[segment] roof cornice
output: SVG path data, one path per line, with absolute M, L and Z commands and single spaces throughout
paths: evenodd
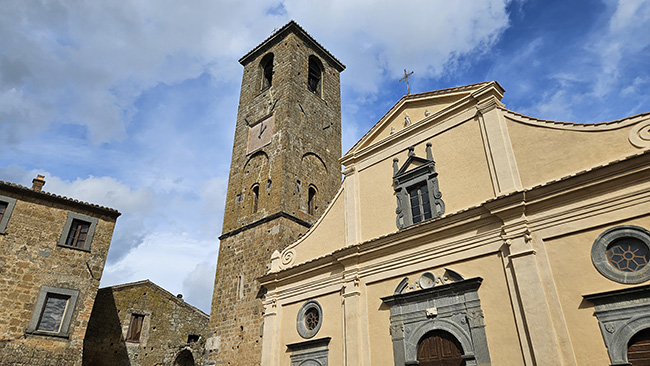
M 22 196 L 26 196 L 39 199 L 42 199 L 66 205 L 79 207 L 83 209 L 97 212 L 101 214 L 105 214 L 115 219 L 117 219 L 121 214 L 120 212 L 112 208 L 102 206 L 55 194 L 43 191 L 36 191 L 27 187 L 17 184 L 0 180 L 0 188 L 5 190 Z
M 240 64 L 245 65 L 272 46 L 274 43 L 283 38 L 290 33 L 294 33 L 310 43 L 325 56 L 329 59 L 328 61 L 337 68 L 340 73 L 345 69 L 345 65 L 342 63 L 310 35 L 297 23 L 293 20 L 291 20 L 261 43 L 239 59 Z

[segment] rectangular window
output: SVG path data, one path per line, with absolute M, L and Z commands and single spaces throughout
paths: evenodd
M 2 221 L 4 215 L 7 209 L 9 203 L 0 201 L 0 221 Z
M 408 192 L 411 210 L 413 224 L 421 222 L 432 218 L 430 202 L 428 192 L 427 182 L 416 186 L 409 187 Z
M 127 334 L 126 341 L 135 342 L 139 342 L 141 334 L 143 324 L 145 316 L 140 314 L 132 314 L 129 329 Z
M 96 227 L 98 223 L 98 219 L 93 217 L 71 212 L 68 212 L 68 216 L 59 241 L 59 245 L 65 247 L 78 249 L 86 251 L 90 251 L 92 241 Z
M 40 290 L 29 325 L 26 330 L 27 333 L 35 334 L 39 334 L 51 336 L 68 337 L 69 331 L 73 316 L 76 302 L 78 298 L 79 294 L 78 290 L 69 289 L 46 286 L 41 286 Z
M 0 233 L 4 233 L 6 229 L 8 222 L 16 203 L 16 199 L 0 195 Z
M 73 219 L 68 236 L 65 245 L 78 248 L 84 248 L 91 223 L 76 219 Z
M 69 296 L 53 293 L 48 293 L 46 296 L 45 303 L 36 330 L 56 333 L 60 332 L 62 323 L 70 298 Z

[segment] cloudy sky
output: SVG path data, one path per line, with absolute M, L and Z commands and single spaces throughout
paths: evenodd
M 292 18 L 347 66 L 341 77 L 344 152 L 406 92 L 405 84 L 398 82 L 405 68 L 413 72 L 410 92 L 421 92 L 495 79 L 507 90 L 503 102 L 512 110 L 536 117 L 577 122 L 608 121 L 650 110 L 650 1 L 638 0 L 479 0 L 473 1 L 421 0 L 406 1 L 384 0 L 279 1 L 189 0 L 88 1 L 80 0 L 0 0 L 0 179 L 29 186 L 37 173 L 47 176 L 45 190 L 118 209 L 122 213 L 115 232 L 101 286 L 105 286 L 148 278 L 174 293 L 183 293 L 188 302 L 209 312 L 222 218 L 242 70 L 237 60 Z

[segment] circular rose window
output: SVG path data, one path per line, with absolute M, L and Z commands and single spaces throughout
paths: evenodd
M 298 312 L 297 321 L 297 330 L 301 337 L 306 338 L 311 338 L 318 332 L 321 326 L 323 317 L 322 309 L 319 303 L 313 299 L 305 303 Z
M 650 267 L 648 263 L 650 259 L 650 231 L 638 226 L 628 225 L 624 225 L 611 228 L 602 233 L 593 244 L 591 254 L 594 265 L 599 272 L 604 276 L 612 280 L 622 283 L 640 283 L 650 279 Z

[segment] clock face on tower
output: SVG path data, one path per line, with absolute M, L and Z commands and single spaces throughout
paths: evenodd
M 271 115 L 254 124 L 249 126 L 248 143 L 247 150 L 247 154 L 252 152 L 270 143 L 273 132 L 273 127 L 274 117 L 275 116 Z

